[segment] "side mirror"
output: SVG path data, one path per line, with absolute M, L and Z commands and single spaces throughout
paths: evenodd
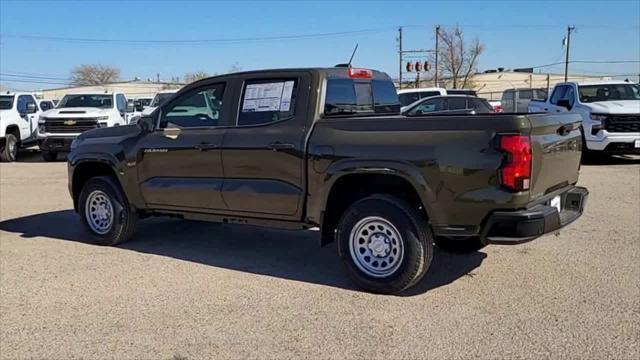
M 35 113 L 37 110 L 36 104 L 34 103 L 28 103 L 26 106 L 26 113 L 29 114 Z
M 132 104 L 127 103 L 127 105 L 125 109 L 125 112 L 129 113 L 134 111 L 134 105 Z
M 571 106 L 569 100 L 565 99 L 562 99 L 558 100 L 556 105 L 562 107 L 566 108 L 566 109 L 570 110 Z
M 138 119 L 137 123 L 140 128 L 145 132 L 150 132 L 154 130 L 154 118 L 151 116 L 143 116 Z

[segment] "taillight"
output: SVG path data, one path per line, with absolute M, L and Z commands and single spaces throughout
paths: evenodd
M 499 149 L 507 154 L 507 161 L 500 170 L 500 180 L 502 185 L 513 191 L 522 191 L 530 189 L 531 173 L 531 145 L 529 136 L 517 135 L 499 135 Z
M 494 107 L 493 105 L 494 112 L 497 113 L 501 113 L 503 112 L 503 108 L 502 105 L 495 105 Z
M 373 78 L 373 74 L 372 70 L 364 69 L 350 68 L 349 67 L 348 72 L 349 77 L 354 78 L 358 78 L 369 79 Z

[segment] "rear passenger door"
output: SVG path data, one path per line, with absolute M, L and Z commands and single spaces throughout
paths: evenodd
M 225 178 L 222 190 L 222 196 L 229 210 L 242 216 L 250 216 L 263 218 L 276 217 L 282 219 L 299 220 L 301 216 L 305 185 L 304 168 L 305 138 L 307 122 L 311 115 L 307 113 L 311 78 L 310 74 L 285 73 L 259 77 L 248 77 L 241 79 L 238 109 L 232 124 L 226 131 L 223 142 L 222 157 Z

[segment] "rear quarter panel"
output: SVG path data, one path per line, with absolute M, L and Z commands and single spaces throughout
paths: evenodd
M 525 206 L 529 198 L 528 193 L 514 194 L 500 188 L 497 171 L 504 159 L 504 155 L 495 149 L 494 140 L 496 133 L 529 133 L 530 121 L 525 116 L 493 115 L 413 117 L 382 117 L 323 119 L 316 122 L 308 147 L 308 184 L 309 198 L 307 210 L 307 222 L 318 223 L 332 184 L 339 178 L 347 174 L 361 172 L 384 172 L 401 176 L 413 184 L 421 198 L 432 225 L 451 225 L 455 224 L 478 225 L 491 210 L 520 208 Z

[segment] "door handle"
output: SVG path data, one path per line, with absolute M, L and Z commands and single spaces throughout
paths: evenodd
M 270 144 L 269 143 L 269 148 L 275 151 L 291 150 L 295 148 L 294 144 L 289 143 L 285 143 L 275 142 Z
M 212 150 L 218 148 L 218 146 L 217 144 L 209 143 L 202 143 L 195 145 L 195 148 L 201 151 L 205 151 Z

